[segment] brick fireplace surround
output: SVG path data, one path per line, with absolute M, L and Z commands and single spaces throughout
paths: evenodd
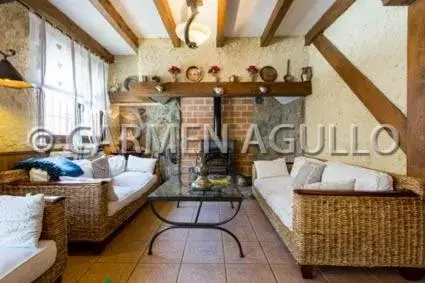
M 251 171 L 251 166 L 253 159 L 252 147 L 246 154 L 241 154 L 243 143 L 248 129 L 253 120 L 254 102 L 254 98 L 223 98 L 222 103 L 222 124 L 228 124 L 228 138 L 235 141 L 235 152 L 234 159 L 236 173 L 241 174 L 249 175 Z M 181 118 L 183 123 L 187 125 L 198 125 L 209 124 L 213 128 L 213 98 L 181 98 L 180 104 L 181 106 Z M 182 178 L 185 179 L 188 175 L 188 168 L 195 163 L 196 155 L 200 148 L 200 141 L 189 141 L 188 146 L 189 152 L 185 153 L 182 152 L 181 167 Z M 198 129 L 188 129 L 188 139 L 194 139 L 203 140 L 203 128 Z

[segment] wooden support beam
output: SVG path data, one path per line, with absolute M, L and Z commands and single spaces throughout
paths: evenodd
M 417 1 L 408 8 L 408 83 L 407 106 L 408 125 L 407 132 L 408 136 L 407 155 L 407 172 L 409 176 L 420 177 L 425 177 L 425 0 Z
M 412 4 L 417 0 L 382 0 L 384 6 L 407 6 Z
M 183 83 L 164 83 L 160 84 L 163 88 L 163 93 L 159 94 L 155 88 L 156 84 L 152 83 L 139 83 L 133 86 L 129 92 L 123 92 L 110 94 L 111 100 L 114 103 L 133 103 L 140 102 L 142 98 L 147 98 L 156 96 L 161 97 L 213 97 L 214 88 L 219 87 L 223 88 L 224 92 L 223 97 L 254 97 L 262 95 L 265 96 L 309 96 L 312 92 L 312 87 L 311 82 L 288 83 L 284 82 L 267 83 L 263 82 L 245 82 L 233 83 L 229 82 L 217 83 L 213 82 L 191 83 L 181 82 Z M 269 93 L 265 94 L 260 94 L 259 87 L 267 87 Z
M 265 29 L 261 37 L 261 46 L 264 47 L 270 44 L 271 41 L 276 32 L 287 13 L 292 4 L 294 0 L 278 0 L 273 11 L 271 16 L 269 19 Z
M 154 0 L 157 10 L 167 31 L 169 35 L 172 42 L 173 46 L 177 48 L 181 46 L 181 42 L 177 35 L 175 30 L 176 26 L 171 10 L 169 6 L 168 0 Z
M 0 0 L 0 5 L 3 4 L 4 4 L 16 1 L 17 0 Z
M 30 9 L 60 30 L 76 41 L 80 43 L 94 53 L 104 59 L 108 62 L 112 63 L 114 60 L 114 56 L 110 52 L 94 39 L 86 32 L 82 29 L 70 19 L 62 12 L 56 7 L 47 0 L 17 0 L 22 4 Z
M 225 38 L 225 29 L 227 17 L 227 0 L 218 0 L 218 5 L 217 26 L 217 32 L 216 43 L 216 47 L 222 47 L 224 46 Z
M 328 40 L 325 35 L 321 34 L 316 37 L 313 43 L 319 51 L 361 101 L 376 119 L 379 123 L 392 125 L 399 132 L 400 146 L 405 153 L 407 148 L 406 135 L 407 137 L 407 119 L 403 113 L 360 71 Z
M 120 14 L 111 2 L 110 0 L 89 0 L 92 4 L 103 16 L 113 27 L 119 34 L 131 47 L 136 53 L 139 46 L 139 39 L 135 32 L 133 31 Z
M 305 36 L 305 45 L 307 46 L 311 44 L 317 36 L 321 34 L 339 18 L 345 11 L 349 9 L 356 0 L 336 0 L 334 3 L 325 13 L 311 29 Z

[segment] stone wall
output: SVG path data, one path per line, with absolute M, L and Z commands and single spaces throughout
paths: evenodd
M 29 150 L 27 139 L 28 133 L 36 124 L 37 115 L 36 104 L 36 94 L 31 90 L 17 90 L 0 87 L 0 152 L 22 151 Z M 25 78 L 28 72 L 27 62 L 29 47 L 28 41 L 29 33 L 29 14 L 28 10 L 17 2 L 12 3 L 4 4 L 0 5 L 0 33 L 1 37 L 0 44 L 0 50 L 5 51 L 9 49 L 13 49 L 17 51 L 16 56 L 8 59 Z

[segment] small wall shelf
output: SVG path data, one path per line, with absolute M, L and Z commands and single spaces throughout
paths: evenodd
M 283 82 L 275 82 L 271 83 L 261 82 L 201 82 L 197 83 L 183 82 L 178 82 L 174 83 L 139 83 L 133 86 L 131 90 L 127 92 L 110 93 L 111 103 L 136 103 L 150 97 L 213 97 L 215 88 L 222 88 L 224 92 L 222 97 L 245 97 L 268 96 L 309 96 L 312 92 L 312 87 L 311 82 L 295 82 L 291 83 Z M 260 87 L 267 87 L 267 93 L 260 94 Z M 163 88 L 163 92 L 159 93 L 156 88 L 159 84 Z

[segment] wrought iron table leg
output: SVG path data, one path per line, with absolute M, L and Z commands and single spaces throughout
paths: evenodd
M 216 226 L 211 229 L 217 229 L 227 233 L 228 234 L 235 240 L 239 248 L 240 253 L 240 257 L 243 258 L 245 257 L 243 252 L 241 244 L 238 238 L 230 231 L 225 228 L 218 226 Z
M 229 202 L 231 203 L 231 208 L 234 209 L 234 205 L 233 202 Z
M 180 201 L 178 201 L 177 204 L 177 208 L 181 207 L 180 206 Z
M 178 226 L 172 226 L 168 227 L 156 233 L 152 239 L 151 239 L 149 247 L 148 255 L 152 255 L 152 248 L 155 241 L 157 237 L 163 233 L 164 232 L 172 229 L 179 228 Z

